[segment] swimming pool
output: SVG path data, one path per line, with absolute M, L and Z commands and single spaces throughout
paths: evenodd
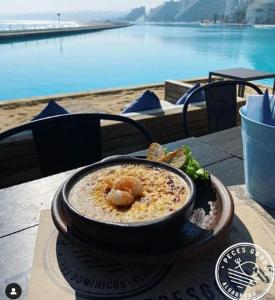
M 209 27 L 178 25 L 136 25 L 131 27 L 57 38 L 52 38 L 29 41 L 6 43 L 0 44 L 0 100 L 38 96 L 126 86 L 162 82 L 167 79 L 181 79 L 208 75 L 209 70 L 237 67 L 245 67 L 275 72 L 275 29 L 235 28 L 218 26 Z M 265 83 L 272 84 L 268 79 Z

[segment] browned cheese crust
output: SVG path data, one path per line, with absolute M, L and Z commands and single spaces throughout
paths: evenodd
M 163 169 L 144 165 L 130 164 L 114 166 L 98 170 L 88 175 L 79 181 L 72 189 L 69 196 L 69 202 L 75 209 L 84 215 L 96 220 L 107 222 L 124 223 L 139 222 L 153 220 L 170 214 L 182 207 L 186 201 L 189 195 L 189 190 L 185 181 L 179 176 L 173 173 Z M 109 190 L 106 180 L 111 181 L 116 179 L 123 175 L 128 176 L 135 176 L 141 180 L 144 190 L 143 195 L 137 199 L 131 206 L 123 209 L 116 207 L 106 200 L 106 196 Z

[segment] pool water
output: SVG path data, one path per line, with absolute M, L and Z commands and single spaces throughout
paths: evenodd
M 0 100 L 20 98 L 101 89 L 162 82 L 168 79 L 182 79 L 203 76 L 207 76 L 210 70 L 238 67 L 245 67 L 272 72 L 275 72 L 275 29 L 235 28 L 218 26 L 209 27 L 178 25 L 136 25 L 130 27 L 71 36 L 18 42 L 6 42 L 0 44 Z M 272 85 L 272 80 L 266 80 L 263 82 Z

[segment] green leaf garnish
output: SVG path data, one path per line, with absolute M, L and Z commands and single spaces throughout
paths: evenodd
M 208 180 L 209 178 L 209 174 L 206 170 L 202 168 L 198 161 L 193 158 L 191 150 L 189 146 L 184 146 L 183 148 L 186 156 L 186 160 L 184 166 L 183 164 L 182 170 L 188 174 L 193 180 L 197 179 L 202 180 Z

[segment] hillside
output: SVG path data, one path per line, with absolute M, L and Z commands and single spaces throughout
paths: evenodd
M 144 20 L 158 22 L 170 22 L 177 21 L 194 22 L 199 22 L 202 20 L 220 20 L 224 22 L 235 23 L 246 23 L 246 22 L 254 24 L 275 24 L 275 0 L 176 0 L 178 1 L 170 0 L 163 3 L 163 4 L 150 10 L 149 14 L 146 15 L 145 8 L 138 8 L 131 11 L 126 18 L 130 21 L 134 21 L 142 16 Z
M 183 0 L 185 1 L 181 1 L 181 7 L 180 11 L 176 14 L 175 19 L 177 21 L 184 21 L 188 22 L 195 21 L 200 21 L 203 19 L 213 20 L 215 15 L 220 17 L 224 15 L 226 0 L 195 0 L 189 1 Z
M 163 21 L 167 22 L 171 21 L 175 21 L 175 17 L 178 11 L 180 10 L 181 6 L 181 2 L 179 1 L 169 1 L 171 2 L 166 2 L 162 5 L 153 9 L 152 8 L 148 17 L 148 20 L 157 22 L 158 21 Z
M 215 15 L 221 18 L 224 14 L 225 8 L 227 2 L 233 0 L 187 0 L 175 1 L 171 0 L 164 3 L 164 4 L 156 8 L 152 9 L 147 17 L 148 21 L 184 21 L 189 22 L 196 21 L 200 21 L 203 19 L 213 20 Z
M 124 18 L 125 20 L 130 21 L 135 21 L 146 17 L 146 11 L 144 6 L 136 8 L 135 8 L 130 11 Z

